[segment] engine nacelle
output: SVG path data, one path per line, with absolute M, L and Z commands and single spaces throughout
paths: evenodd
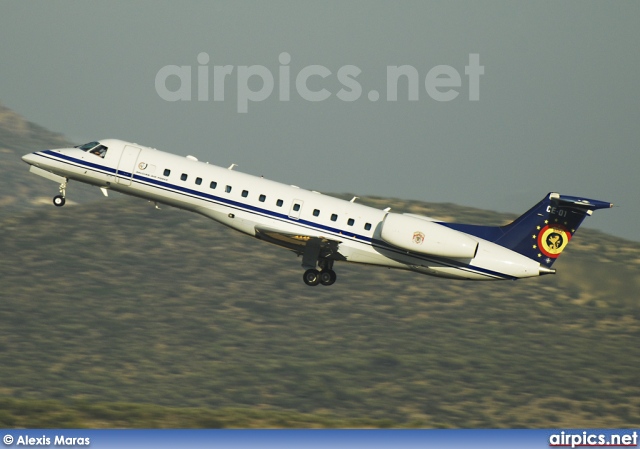
M 384 241 L 394 246 L 407 251 L 437 256 L 453 258 L 474 258 L 479 243 L 471 237 L 467 235 L 434 222 L 402 214 L 388 213 L 385 218 L 381 228 L 381 236 Z

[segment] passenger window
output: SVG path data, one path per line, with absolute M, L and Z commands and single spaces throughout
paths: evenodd
M 189 176 L 185 173 L 182 174 L 180 179 L 183 181 L 186 181 L 188 177 Z
M 163 175 L 164 173 L 165 178 L 166 177 L 170 176 L 171 170 L 169 169 L 165 169 Z
M 331 217 L 331 221 L 335 221 L 333 222 L 337 221 L 338 215 L 336 214 L 332 214 Z
M 283 200 L 279 199 L 278 199 L 276 203 L 276 204 L 278 207 L 282 207 L 283 203 Z
M 355 219 L 349 218 L 347 223 L 349 226 L 353 226 L 355 221 L 353 220 Z
M 297 212 L 298 211 L 300 210 L 300 204 L 296 203 L 295 205 L 294 203 L 293 210 Z
M 196 186 L 197 185 L 201 185 L 202 181 L 202 178 L 198 177 L 197 177 L 195 181 Z
M 225 189 L 226 194 L 227 193 L 230 193 L 232 189 L 233 188 L 229 185 L 227 185 Z
M 313 216 L 318 217 L 320 213 L 321 212 L 317 209 L 314 209 L 313 214 Z
M 243 190 L 242 193 L 242 197 L 246 198 L 248 196 L 248 192 L 247 190 Z
M 369 231 L 371 229 L 371 225 L 370 223 L 366 223 L 364 227 L 365 230 Z
M 217 182 L 213 181 L 210 182 L 210 187 L 211 189 L 215 189 L 217 186 Z
M 259 201 L 261 202 L 265 202 L 266 198 L 267 197 L 263 194 L 262 193 L 259 197 Z

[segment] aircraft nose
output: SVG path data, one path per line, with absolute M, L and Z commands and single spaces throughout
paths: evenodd
M 36 156 L 34 153 L 30 153 L 23 156 L 22 155 L 22 160 L 27 163 L 31 165 L 35 164 L 36 160 Z

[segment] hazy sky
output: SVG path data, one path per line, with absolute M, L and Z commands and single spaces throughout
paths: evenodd
M 25 117 L 78 143 L 112 136 L 222 165 L 239 164 L 239 170 L 315 190 L 456 203 L 505 212 L 522 213 L 550 191 L 614 202 L 619 208 L 596 212 L 585 225 L 640 242 L 640 150 L 640 2 L 558 1 L 479 1 L 405 2 L 350 1 L 316 2 L 248 1 L 24 2 L 0 0 L 0 101 Z M 191 101 L 166 101 L 156 89 L 157 74 L 166 66 L 191 66 Z M 411 65 L 417 75 L 417 101 L 408 101 L 409 83 L 406 76 L 398 82 L 398 101 L 387 101 L 387 67 Z M 308 93 L 324 89 L 331 95 L 323 101 L 310 101 L 295 85 L 312 66 L 326 66 L 326 77 L 316 74 L 305 79 Z M 485 72 L 479 76 L 478 101 L 470 101 L 471 79 L 464 71 L 474 53 Z M 231 71 L 214 102 L 214 66 L 231 66 Z M 238 98 L 247 93 L 244 84 L 267 99 L 247 103 L 248 113 L 238 113 Z M 275 79 L 271 95 L 258 74 L 242 81 L 260 65 Z M 185 92 L 177 74 L 162 79 L 166 91 Z M 345 65 L 360 69 L 346 78 L 337 76 Z M 289 89 L 280 89 L 281 72 L 289 72 Z M 438 101 L 438 91 L 458 95 L 449 101 Z M 437 87 L 433 96 L 426 88 L 438 82 L 454 85 Z M 356 101 L 343 101 L 337 93 L 349 93 Z M 289 102 L 281 99 L 281 92 L 289 91 Z

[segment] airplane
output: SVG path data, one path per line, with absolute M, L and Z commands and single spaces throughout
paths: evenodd
M 514 280 L 556 273 L 552 266 L 566 247 L 585 217 L 600 209 L 613 207 L 611 203 L 590 199 L 551 193 L 511 223 L 503 226 L 490 226 L 444 222 L 420 215 L 390 212 L 390 207 L 383 210 L 356 203 L 356 197 L 348 201 L 236 171 L 234 164 L 226 168 L 198 161 L 194 156 L 181 156 L 117 139 L 105 139 L 67 148 L 38 151 L 22 156 L 32 173 L 59 183 L 59 194 L 53 198 L 54 206 L 65 205 L 68 181 L 72 180 L 98 186 L 106 197 L 110 190 L 146 199 L 157 204 L 168 205 L 201 214 L 231 228 L 259 239 L 288 249 L 302 257 L 303 280 L 308 286 L 331 285 L 337 280 L 333 262 L 341 261 L 408 270 L 424 274 L 454 279 L 481 280 Z

